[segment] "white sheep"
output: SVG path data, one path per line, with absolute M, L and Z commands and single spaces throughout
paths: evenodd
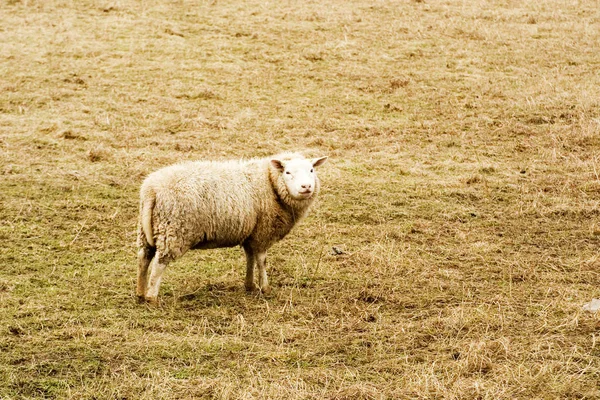
M 206 249 L 241 245 L 245 251 L 247 264 L 246 269 L 245 288 L 249 291 L 257 289 L 264 293 L 270 292 L 266 271 L 266 251 L 275 243 L 283 238 L 305 214 L 319 192 L 320 184 L 314 169 L 325 162 L 327 157 L 307 159 L 296 153 L 285 153 L 274 157 L 244 161 L 206 162 L 190 162 L 168 166 L 149 175 L 141 185 L 138 236 L 138 255 L 139 263 L 136 295 L 139 300 L 157 303 L 162 274 L 169 263 L 178 258 L 191 249 Z M 258 289 L 254 283 L 254 268 L 257 264 L 259 271 Z

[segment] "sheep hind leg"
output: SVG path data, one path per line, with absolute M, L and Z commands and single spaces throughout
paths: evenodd
M 148 274 L 148 268 L 155 254 L 155 249 L 150 247 L 141 247 L 138 251 L 138 268 L 137 281 L 136 294 L 139 303 L 145 301 L 145 297 L 147 288 Z
M 152 260 L 150 264 L 150 272 L 148 286 L 145 296 L 145 300 L 151 304 L 158 305 L 158 295 L 163 274 L 169 262 L 166 258 L 161 256 L 160 254 L 156 254 Z
M 255 291 L 257 287 L 254 282 L 254 269 L 256 262 L 254 252 L 248 244 L 243 246 L 245 252 L 246 258 L 246 268 L 245 287 L 246 291 L 250 292 Z
M 269 285 L 266 270 L 266 252 L 258 252 L 256 255 L 256 260 L 259 270 L 259 288 L 262 293 L 267 294 L 271 294 L 271 289 Z

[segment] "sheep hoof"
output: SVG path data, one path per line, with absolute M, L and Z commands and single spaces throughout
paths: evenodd
M 145 296 L 143 295 L 137 294 L 139 295 L 136 295 L 137 300 L 138 304 L 141 304 L 146 302 Z
M 262 287 L 260 290 L 262 294 L 267 295 L 271 294 L 271 287 L 269 286 L 264 286 L 266 287 Z
M 152 306 L 157 307 L 160 305 L 160 302 L 157 297 L 146 297 L 145 299 L 146 303 L 147 303 Z
M 246 291 L 249 292 L 254 292 L 258 290 L 258 287 L 253 283 L 250 285 L 246 284 L 245 287 Z

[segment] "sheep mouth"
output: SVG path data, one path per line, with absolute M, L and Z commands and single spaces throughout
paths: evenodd
M 313 193 L 313 191 L 308 190 L 310 191 L 299 192 L 299 198 L 303 198 L 305 199 L 311 197 Z

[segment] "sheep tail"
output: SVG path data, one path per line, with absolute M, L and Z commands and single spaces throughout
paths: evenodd
M 155 203 L 155 193 L 152 191 L 147 191 L 145 195 L 141 201 L 141 226 L 147 242 L 151 247 L 155 247 L 153 235 L 152 216 Z

